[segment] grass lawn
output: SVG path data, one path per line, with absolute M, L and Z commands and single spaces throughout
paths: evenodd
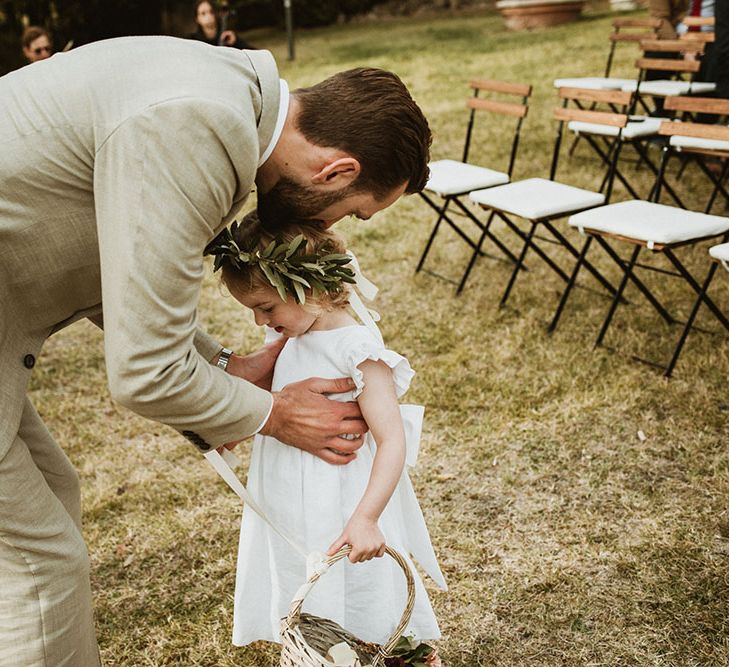
M 670 355 L 677 331 L 667 327 L 631 292 L 608 336 L 618 354 L 591 348 L 608 302 L 594 291 L 576 290 L 555 336 L 544 334 L 562 283 L 533 258 L 504 310 L 496 307 L 510 267 L 485 258 L 477 263 L 466 291 L 455 299 L 452 284 L 413 270 L 434 218 L 419 197 L 409 197 L 367 223 L 346 221 L 338 226 L 381 291 L 377 304 L 386 341 L 409 358 L 418 372 L 408 399 L 426 405 L 426 422 L 419 464 L 412 474 L 451 591 L 431 593 L 443 629 L 442 653 L 449 666 L 729 666 L 729 346 L 726 335 L 692 334 L 671 382 L 651 368 L 631 361 L 627 352 L 660 359 Z M 32 398 L 80 472 L 100 644 L 105 665 L 276 666 L 277 650 L 265 644 L 238 650 L 229 644 L 240 507 L 236 499 L 189 444 L 170 429 L 144 420 L 111 403 L 106 387 L 101 335 L 83 322 L 50 339 L 33 377 Z M 298 34 L 296 63 L 288 63 L 282 36 L 260 36 L 258 46 L 272 48 L 291 87 L 308 85 L 336 71 L 364 64 L 393 69 L 402 76 L 424 109 L 434 131 L 433 158 L 458 157 L 465 128 L 467 81 L 476 76 L 532 83 L 535 88 L 514 177 L 547 176 L 553 130 L 554 76 L 600 74 L 607 54 L 610 15 L 593 13 L 574 24 L 526 34 L 510 34 L 496 15 L 354 24 Z M 203 322 L 222 341 L 240 351 L 254 349 L 261 340 L 249 316 L 208 277 L 200 309 Z M 468 256 L 467 247 L 447 230 L 437 239 L 428 267 L 456 277 Z M 476 133 L 473 160 L 505 169 L 508 155 L 500 125 L 494 122 Z M 595 189 L 601 170 L 582 145 L 558 173 L 562 180 Z M 689 293 L 678 281 L 653 274 L 646 278 L 673 309 L 686 316 Z M 690 166 L 679 188 L 699 208 L 709 191 Z M 715 278 L 715 299 L 729 308 L 729 275 L 722 271 Z M 708 268 L 706 247 L 681 253 L 693 270 Z M 619 56 L 615 74 L 631 76 L 634 53 L 629 45 Z M 615 279 L 615 267 L 595 252 L 596 263 Z M 719 327 L 704 311 L 699 323 L 714 330 Z M 644 170 L 636 175 L 645 192 L 651 182 Z

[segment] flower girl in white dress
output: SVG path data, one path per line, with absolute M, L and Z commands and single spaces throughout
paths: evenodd
M 345 395 L 329 396 L 334 400 L 356 400 L 370 429 L 354 461 L 338 467 L 268 436 L 255 436 L 248 475 L 248 491 L 275 526 L 307 551 L 335 553 L 345 544 L 351 545 L 350 561 L 361 564 L 332 568 L 308 594 L 305 611 L 332 620 L 367 642 L 385 643 L 396 626 L 406 602 L 406 587 L 401 569 L 391 558 L 381 558 L 385 543 L 403 554 L 411 565 L 410 555 L 443 590 L 446 584 L 435 557 L 425 523 L 404 464 L 415 464 L 423 408 L 398 405 L 414 374 L 405 358 L 385 347 L 375 324 L 361 325 L 349 312 L 349 300 L 357 298 L 349 284 L 355 282 L 341 240 L 332 233 L 306 229 L 306 239 L 292 231 L 273 237 L 265 233 L 252 215 L 209 250 L 216 255 L 216 268 L 223 268 L 222 280 L 234 298 L 253 311 L 256 322 L 288 338 L 274 369 L 272 391 L 311 377 L 331 378 L 352 377 L 357 389 Z M 244 645 L 257 640 L 279 641 L 279 627 L 294 595 L 306 578 L 306 560 L 246 506 L 241 527 L 234 609 L 233 644 Z M 413 568 L 416 581 L 415 607 L 405 634 L 423 640 L 439 639 L 440 631 L 422 581 Z

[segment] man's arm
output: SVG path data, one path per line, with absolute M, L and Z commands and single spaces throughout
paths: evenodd
M 193 343 L 197 351 L 200 355 L 211 363 L 215 363 L 218 355 L 224 346 L 199 326 L 196 330 Z M 103 331 L 104 327 L 103 320 L 103 312 L 86 318 L 96 326 Z M 247 377 L 243 374 L 235 373 L 240 377 Z
M 361 446 L 362 437 L 349 442 L 336 437 L 340 433 L 363 433 L 367 429 L 357 409 L 326 400 L 321 393 L 347 391 L 334 381 L 311 380 L 286 387 L 275 396 L 210 364 L 220 349 L 196 332 L 196 311 L 204 269 L 202 251 L 231 207 L 239 182 L 252 184 L 259 152 L 253 117 L 246 123 L 223 106 L 185 98 L 158 105 L 121 125 L 96 152 L 94 187 L 101 262 L 107 372 L 112 397 L 133 411 L 176 428 L 203 451 L 250 436 L 265 423 L 261 431 L 339 464 L 352 458 L 335 454 L 328 447 L 347 452 Z M 230 152 L 241 153 L 241 143 L 249 145 L 251 173 L 241 175 L 232 164 Z M 206 350 L 198 354 L 192 344 L 197 339 Z
M 202 450 L 251 435 L 270 412 L 271 394 L 211 366 L 209 360 L 220 350 L 198 336 L 206 350 L 202 356 L 195 351 L 197 305 L 204 269 L 202 253 L 220 221 L 230 210 L 240 180 L 252 184 L 259 149 L 253 117 L 246 121 L 222 105 L 197 100 L 182 99 L 160 104 L 120 125 L 99 149 L 95 160 L 94 187 L 100 245 L 107 370 L 110 388 L 114 398 L 137 413 L 178 428 Z M 233 141 L 249 145 L 251 169 L 248 174 L 236 173 L 226 142 Z

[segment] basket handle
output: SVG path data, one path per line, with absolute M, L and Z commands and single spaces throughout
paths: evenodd
M 382 667 L 385 658 L 392 657 L 391 653 L 400 638 L 411 618 L 415 600 L 415 586 L 412 572 L 408 564 L 400 553 L 385 545 L 385 553 L 395 560 L 402 569 L 406 579 L 407 587 L 407 601 L 399 623 L 388 642 L 378 649 L 378 653 L 373 662 L 373 667 Z M 299 590 L 292 601 L 285 623 L 291 629 L 298 625 L 304 600 L 317 581 L 326 573 L 330 566 L 346 557 L 351 552 L 351 546 L 345 545 L 335 554 L 325 559 L 321 570 L 315 571 L 309 576 L 306 583 Z

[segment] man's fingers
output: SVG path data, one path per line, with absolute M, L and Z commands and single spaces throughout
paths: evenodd
M 361 435 L 365 433 L 369 430 L 367 423 L 363 419 L 359 418 L 358 419 L 342 420 L 337 427 L 338 434 L 350 434 Z
M 364 440 L 362 436 L 352 439 L 348 439 L 342 438 L 337 435 L 328 439 L 326 442 L 325 447 L 335 452 L 333 453 L 347 455 L 354 454 L 362 445 Z
M 346 402 L 334 401 L 330 402 L 334 404 L 333 409 L 336 413 L 337 417 L 343 420 L 357 419 L 362 421 L 361 411 L 358 404 L 353 401 Z
M 304 381 L 308 386 L 309 390 L 316 393 L 329 394 L 343 393 L 351 391 L 355 388 L 355 382 L 350 378 L 338 378 L 334 379 L 314 378 L 310 378 Z
M 330 449 L 325 448 L 317 451 L 317 453 L 320 458 L 326 462 L 333 465 L 344 465 L 352 461 L 356 458 L 356 454 L 340 454 Z

